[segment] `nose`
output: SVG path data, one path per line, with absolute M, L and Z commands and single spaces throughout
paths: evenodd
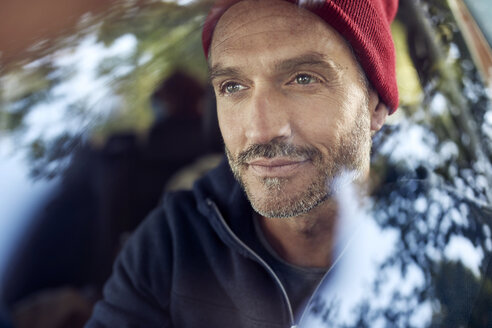
M 245 135 L 250 144 L 260 144 L 267 143 L 275 139 L 288 139 L 292 137 L 292 131 L 289 114 L 285 105 L 282 93 L 277 92 L 271 88 L 262 88 L 258 87 L 254 92 L 250 101 L 246 119 L 246 125 Z

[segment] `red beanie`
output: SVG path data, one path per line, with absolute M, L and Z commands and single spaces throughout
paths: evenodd
M 395 70 L 395 51 L 390 29 L 390 23 L 394 18 L 397 10 L 398 0 L 319 0 L 315 1 L 303 0 L 286 0 L 307 9 L 317 15 L 325 21 L 346 39 L 352 47 L 358 60 L 371 84 L 388 107 L 391 115 L 397 109 L 399 101 Z M 217 0 L 205 20 L 202 35 L 202 43 L 205 55 L 207 58 L 213 34 L 217 22 L 227 9 L 243 0 Z

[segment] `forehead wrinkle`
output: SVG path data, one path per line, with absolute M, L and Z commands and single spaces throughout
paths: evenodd
M 276 33 L 280 33 L 291 32 L 291 29 L 276 29 L 278 30 L 266 31 L 261 31 L 253 33 L 252 33 L 239 37 L 233 35 L 229 37 L 228 37 L 217 44 L 213 44 L 211 48 L 211 49 L 216 50 L 218 46 L 219 47 L 224 43 L 231 39 L 238 40 L 245 38 L 263 34 L 265 33 L 269 33 L 273 32 Z M 296 31 L 303 31 L 306 29 L 300 30 L 300 29 Z M 229 49 L 235 49 L 235 47 L 233 47 Z
M 262 0 L 257 3 L 265 6 L 259 14 L 257 10 L 258 6 L 256 4 L 254 12 L 251 8 L 247 8 L 246 10 L 242 10 L 236 13 L 239 9 L 236 7 L 241 6 L 246 6 L 245 4 L 253 2 L 247 0 L 238 2 L 226 10 L 218 21 L 216 27 L 224 23 L 226 28 L 230 25 L 239 21 L 247 21 L 251 17 L 255 16 L 259 20 L 264 18 L 279 17 L 285 18 L 294 17 L 309 16 L 310 12 L 309 11 L 289 2 L 283 1 L 268 1 Z M 290 7 L 293 6 L 295 7 L 293 8 L 286 9 L 286 7 L 283 8 L 281 14 L 277 8 L 278 14 L 272 15 L 262 15 L 264 10 L 268 10 L 275 7 L 281 4 L 282 6 L 286 5 Z M 293 14 L 291 9 L 297 10 Z M 245 22 L 241 27 L 246 24 Z M 232 10 L 233 14 L 230 14 Z M 247 19 L 243 19 L 244 16 Z M 226 20 L 226 23 L 223 21 Z
M 211 44 L 212 44 L 211 49 L 214 49 L 232 38 L 237 39 L 264 33 L 273 32 L 293 32 L 291 31 L 301 32 L 313 27 L 310 23 L 306 28 L 300 28 L 297 25 L 295 29 L 293 28 L 274 30 L 278 25 L 272 23 L 272 30 L 266 31 L 261 31 L 253 33 L 248 33 L 239 37 L 235 36 L 234 33 L 239 30 L 244 29 L 249 30 L 249 26 L 256 26 L 256 23 L 265 19 L 271 20 L 275 18 L 280 18 L 281 20 L 290 19 L 298 20 L 298 23 L 302 23 L 299 19 L 302 15 L 288 13 L 284 14 L 264 15 L 250 19 L 249 18 L 250 15 L 242 14 L 249 17 L 237 26 L 232 33 L 227 30 L 232 24 L 238 24 L 239 19 L 241 16 L 234 18 L 226 17 L 227 21 L 223 23 L 224 17 L 219 20 L 220 24 L 218 24 L 213 34 Z M 233 34 L 224 38 L 223 34 Z M 292 20 L 291 25 L 296 24 Z M 218 38 L 221 41 L 217 41 Z
M 251 15 L 244 13 L 238 17 L 222 17 L 217 25 L 216 29 L 222 29 L 230 27 L 230 25 L 235 24 L 242 21 L 236 29 L 244 28 L 242 27 L 246 26 L 250 26 L 259 21 L 266 19 L 270 22 L 272 18 L 281 18 L 282 20 L 286 19 L 292 19 L 309 18 L 305 15 L 301 15 L 297 13 L 284 13 L 286 14 L 279 13 L 271 15 L 256 15 L 258 14 Z M 246 16 L 246 19 L 242 19 L 242 16 Z M 226 22 L 223 21 L 226 20 Z

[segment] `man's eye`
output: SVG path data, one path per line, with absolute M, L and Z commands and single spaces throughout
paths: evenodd
M 298 84 L 305 85 L 313 83 L 319 82 L 319 79 L 311 75 L 307 74 L 297 74 L 295 78 L 295 82 Z
M 226 82 L 221 88 L 221 92 L 227 94 L 232 94 L 242 90 L 246 88 L 242 85 L 238 83 L 234 82 Z

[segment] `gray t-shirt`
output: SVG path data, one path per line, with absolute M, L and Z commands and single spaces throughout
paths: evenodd
M 264 248 L 265 260 L 272 268 L 279 277 L 286 290 L 292 306 L 295 315 L 298 315 L 304 308 L 310 297 L 329 268 L 316 268 L 296 266 L 287 262 L 281 258 L 268 242 L 261 228 L 257 218 L 253 218 L 256 235 L 262 247 Z

